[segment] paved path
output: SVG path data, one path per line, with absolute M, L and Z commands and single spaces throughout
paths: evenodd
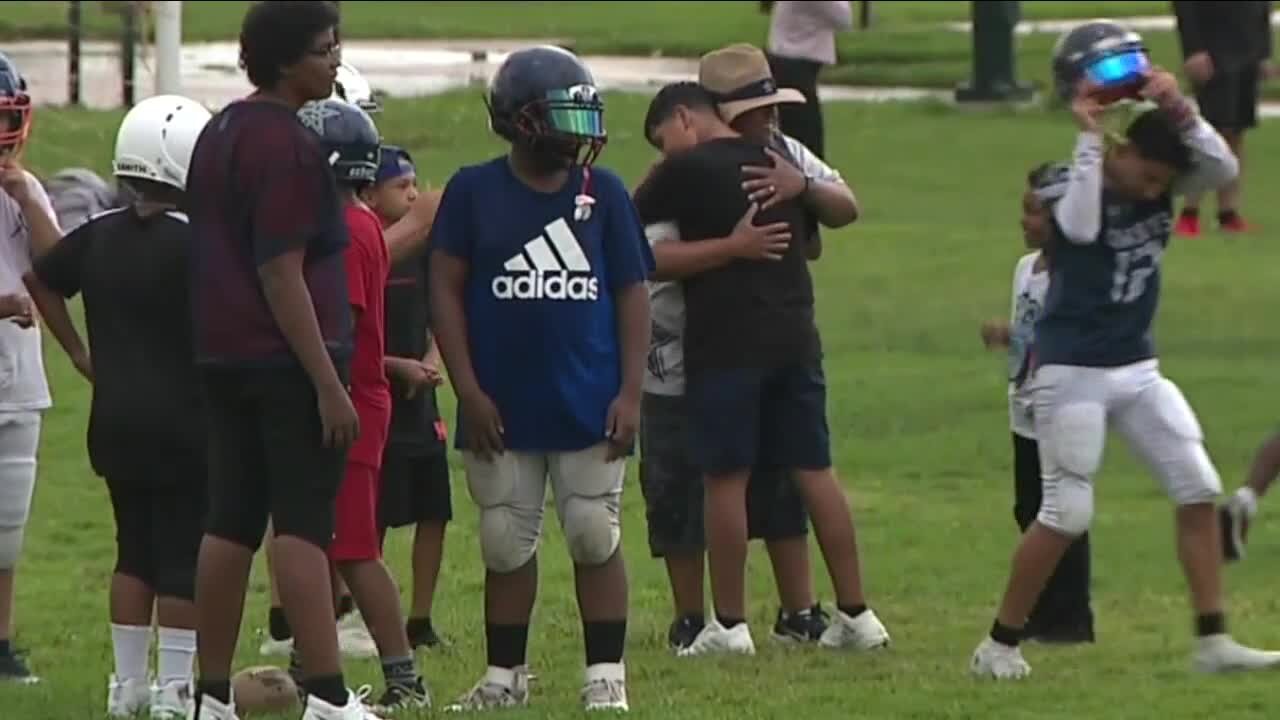
M 1051 33 L 1056 34 L 1064 32 L 1084 22 L 1081 18 L 1071 20 L 1022 21 L 1015 30 L 1016 34 Z M 1158 30 L 1171 31 L 1177 28 L 1173 15 L 1161 16 L 1131 17 L 1110 18 L 1140 32 L 1144 30 Z M 972 26 L 969 21 L 945 23 L 945 28 L 958 32 L 970 32 Z M 1271 23 L 1273 27 L 1280 27 L 1280 10 L 1271 15 Z
M 351 41 L 344 44 L 344 56 L 364 74 L 374 87 L 395 96 L 423 96 L 469 86 L 480 89 L 512 48 L 533 42 L 476 40 L 472 41 Z M 215 108 L 252 90 L 237 64 L 238 48 L 236 42 L 186 44 L 182 54 L 183 93 Z M 599 83 L 606 89 L 649 93 L 664 83 L 696 78 L 696 61 L 690 59 L 601 56 L 586 57 Z M 4 49 L 23 71 L 38 105 L 64 105 L 68 97 L 66 42 L 44 41 L 11 44 Z M 118 45 L 93 41 L 82 45 L 82 99 L 91 108 L 119 108 L 122 94 Z M 883 102 L 928 99 L 951 100 L 950 90 L 897 87 L 858 87 L 823 85 L 819 93 L 825 101 Z M 144 48 L 136 64 L 137 99 L 152 95 L 154 87 L 153 56 Z M 1265 103 L 1263 117 L 1280 117 L 1280 103 Z

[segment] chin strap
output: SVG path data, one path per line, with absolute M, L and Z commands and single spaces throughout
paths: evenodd
M 590 194 L 591 169 L 603 148 L 603 144 L 598 141 L 593 141 L 587 145 L 587 151 L 581 162 L 582 168 L 582 185 L 579 193 L 575 198 L 574 220 L 578 222 L 587 222 L 592 215 L 592 209 L 597 200 Z

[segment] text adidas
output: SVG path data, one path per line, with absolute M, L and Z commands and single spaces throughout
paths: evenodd
M 492 290 L 496 298 L 507 300 L 555 300 L 594 301 L 599 298 L 599 281 L 596 277 L 582 273 L 573 273 L 566 271 L 531 271 L 525 273 L 504 275 L 495 277 L 492 283 Z

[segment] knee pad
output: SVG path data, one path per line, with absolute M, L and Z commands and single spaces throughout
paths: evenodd
M 619 497 L 610 494 L 595 497 L 571 496 L 564 502 L 561 521 L 570 555 L 575 564 L 589 567 L 602 565 L 610 560 L 616 551 L 620 542 Z
M 481 551 L 486 568 L 496 573 L 511 573 L 526 565 L 536 553 L 541 530 L 541 515 L 521 512 L 512 506 L 499 505 L 490 507 L 482 507 L 480 511 L 479 528 Z
M 1093 514 L 1093 489 L 1090 483 L 1081 478 L 1069 476 L 1049 479 L 1044 482 L 1043 497 L 1037 519 L 1040 524 L 1069 537 L 1077 537 L 1084 534 L 1089 529 Z
M 9 571 L 15 568 L 23 546 L 25 530 L 25 525 L 12 526 L 0 523 L 0 571 Z
M 1154 456 L 1153 469 L 1172 500 L 1179 506 L 1214 502 L 1222 492 L 1221 479 L 1204 446 L 1203 430 L 1193 410 L 1178 387 L 1168 379 L 1162 378 L 1152 391 L 1155 420 L 1163 430 L 1162 438 L 1157 440 L 1158 446 L 1147 451 Z

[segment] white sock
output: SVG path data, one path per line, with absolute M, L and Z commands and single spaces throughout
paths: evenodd
M 195 630 L 180 629 L 159 627 L 157 679 L 160 684 L 175 681 L 189 682 L 193 680 L 193 668 L 197 645 L 197 634 Z
M 115 675 L 118 680 L 147 680 L 148 670 L 150 655 L 151 626 L 130 626 L 111 624 L 111 631 L 115 662 Z

